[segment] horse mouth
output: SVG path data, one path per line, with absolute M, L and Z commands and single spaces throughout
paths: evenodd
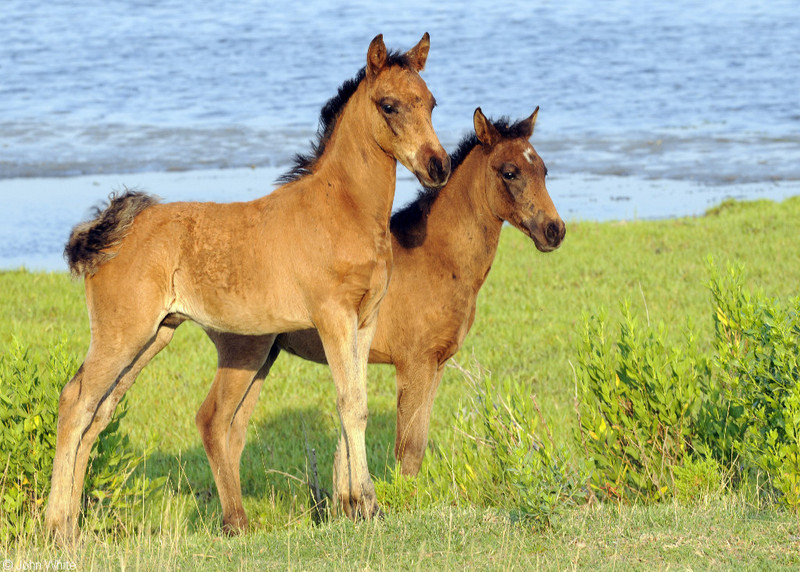
M 445 156 L 443 160 L 436 156 L 430 156 L 425 170 L 421 169 L 415 169 L 414 173 L 420 183 L 429 188 L 439 188 L 445 185 L 449 179 L 451 171 L 450 160 L 449 156 Z
M 542 237 L 541 239 L 536 231 L 541 226 L 534 224 L 524 225 L 526 234 L 533 240 L 536 247 L 540 252 L 547 253 L 556 250 L 561 244 L 565 236 L 566 228 L 563 222 L 559 223 L 552 221 L 543 226 Z
M 536 247 L 540 252 L 547 253 L 551 252 L 557 249 L 559 245 L 552 246 L 545 243 L 539 240 L 530 230 L 527 234 L 533 241 Z
M 449 175 L 444 177 L 443 179 L 433 179 L 426 173 L 415 169 L 414 174 L 421 184 L 427 188 L 439 188 L 443 186 L 448 181 Z

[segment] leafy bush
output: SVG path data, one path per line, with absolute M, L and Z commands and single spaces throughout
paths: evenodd
M 687 327 L 686 342 L 683 347 L 667 347 L 665 326 L 640 328 L 627 303 L 622 305 L 622 321 L 617 342 L 612 343 L 606 334 L 605 316 L 588 318 L 579 351 L 577 374 L 580 425 L 579 438 L 589 457 L 592 487 L 607 497 L 658 499 L 671 494 L 686 498 L 690 482 L 714 488 L 724 479 L 732 483 L 765 476 L 786 505 L 800 511 L 800 335 L 799 300 L 792 300 L 787 307 L 761 294 L 751 295 L 743 286 L 740 269 L 730 269 L 724 277 L 709 263 L 715 322 L 714 353 L 709 357 L 698 352 L 695 335 Z
M 402 474 L 399 462 L 392 468 L 388 472 L 387 478 L 375 480 L 375 485 L 377 498 L 380 506 L 390 510 L 406 510 L 412 507 L 419 508 L 421 504 L 417 486 L 418 482 L 415 477 L 407 476 Z
M 690 501 L 700 499 L 721 492 L 725 487 L 727 481 L 724 469 L 714 458 L 697 459 L 695 456 L 689 455 L 684 457 L 682 465 L 673 467 L 674 484 L 673 493 L 675 497 L 682 501 Z
M 55 446 L 59 396 L 62 385 L 71 377 L 78 366 L 75 356 L 65 351 L 62 344 L 53 348 L 45 365 L 35 363 L 28 350 L 16 341 L 7 353 L 0 355 L 0 449 L 3 453 L 0 477 L 0 541 L 32 532 L 42 513 L 49 492 Z M 99 516 L 88 523 L 93 528 L 105 528 L 112 523 L 115 513 L 135 498 L 139 500 L 152 494 L 162 483 L 141 477 L 126 485 L 127 479 L 145 457 L 132 451 L 127 436 L 120 432 L 119 423 L 127 411 L 123 401 L 109 425 L 99 438 L 91 457 L 85 487 L 86 492 L 84 512 Z
M 454 483 L 458 494 L 470 501 L 507 509 L 514 519 L 545 527 L 561 509 L 583 499 L 586 493 L 586 479 L 579 469 L 570 466 L 564 451 L 553 443 L 530 390 L 518 381 L 495 385 L 486 371 L 475 374 L 462 369 L 471 386 L 471 404 L 455 415 L 455 430 L 463 439 L 452 453 L 439 449 L 442 459 L 437 465 L 442 472 L 438 476 L 442 481 Z M 539 434 L 540 421 L 549 438 L 543 440 Z
M 696 435 L 696 425 L 706 388 L 708 362 L 697 353 L 694 337 L 688 333 L 686 339 L 687 351 L 666 347 L 663 323 L 655 330 L 648 326 L 642 332 L 627 303 L 623 303 L 619 342 L 613 346 L 605 328 L 606 316 L 588 318 L 578 356 L 579 370 L 578 396 L 581 439 L 591 467 L 591 485 L 604 496 L 620 497 L 660 498 L 674 489 L 674 468 L 682 465 L 687 454 L 691 452 Z
M 726 434 L 732 436 L 730 447 L 739 458 L 741 467 L 748 472 L 760 471 L 766 474 L 786 505 L 800 512 L 800 316 L 800 297 L 785 305 L 760 293 L 753 295 L 744 289 L 740 269 L 731 269 L 722 277 L 712 266 L 712 279 L 710 285 L 715 307 L 716 350 L 715 365 L 723 395 L 723 405 L 732 412 L 725 425 Z M 725 452 L 729 445 L 727 439 L 717 447 Z

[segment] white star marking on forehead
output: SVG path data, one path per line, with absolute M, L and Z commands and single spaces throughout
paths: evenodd
M 532 149 L 526 149 L 523 155 L 527 160 L 530 164 L 533 164 L 534 160 L 533 161 L 534 153 Z

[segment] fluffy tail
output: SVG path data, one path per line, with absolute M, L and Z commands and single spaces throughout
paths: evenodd
M 74 277 L 94 274 L 102 264 L 117 255 L 115 248 L 125 237 L 135 217 L 145 209 L 160 201 L 157 197 L 141 192 L 126 189 L 120 196 L 113 192 L 109 196 L 109 204 L 103 209 L 96 207 L 93 220 L 78 224 L 72 231 L 64 252 L 64 256 Z

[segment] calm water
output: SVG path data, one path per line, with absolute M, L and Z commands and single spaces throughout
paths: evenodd
M 527 116 L 536 104 L 542 107 L 536 142 L 547 153 L 551 170 L 689 178 L 713 182 L 800 178 L 800 9 L 796 1 L 750 0 L 707 2 L 672 0 L 643 8 L 640 2 L 599 3 L 588 0 L 493 2 L 365 2 L 334 6 L 327 0 L 303 0 L 287 10 L 282 3 L 251 0 L 219 2 L 88 0 L 53 1 L 3 0 L 0 46 L 0 178 L 88 173 L 285 164 L 296 150 L 305 150 L 323 103 L 364 64 L 367 45 L 376 33 L 383 33 L 388 46 L 407 49 L 426 31 L 431 32 L 432 46 L 425 78 L 440 104 L 433 117 L 444 142 L 453 145 L 470 126 L 473 109 L 480 105 L 488 115 Z
M 247 0 L 236 2 L 153 0 L 80 0 L 39 2 L 2 0 L 0 23 L 0 179 L 210 169 L 252 166 L 282 170 L 296 151 L 307 151 L 322 104 L 364 64 L 367 45 L 376 33 L 383 33 L 388 47 L 406 50 L 427 30 L 433 43 L 424 77 L 439 103 L 433 120 L 444 146 L 451 148 L 471 127 L 472 112 L 479 105 L 487 115 L 520 118 L 541 106 L 534 142 L 553 176 L 623 176 L 629 179 L 678 180 L 713 186 L 736 184 L 798 184 L 800 173 L 800 13 L 796 1 L 749 0 L 700 2 L 676 0 L 649 5 L 620 1 L 606 3 L 578 0 L 491 2 L 352 2 L 334 6 L 327 0 L 306 0 L 285 8 L 284 3 Z M 598 215 L 590 209 L 578 214 L 588 219 Z M 98 200 L 110 189 L 98 188 Z M 16 187 L 1 186 L 6 195 Z

